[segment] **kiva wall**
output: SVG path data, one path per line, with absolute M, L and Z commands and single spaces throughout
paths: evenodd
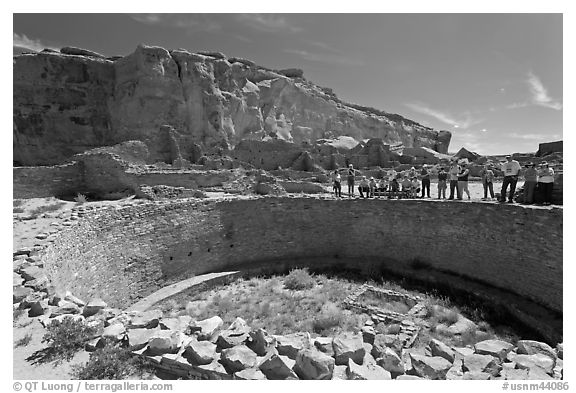
M 417 259 L 436 269 L 462 276 L 514 293 L 557 312 L 562 313 L 562 211 L 557 209 L 526 209 L 518 206 L 420 201 L 336 200 L 309 198 L 280 198 L 267 197 L 246 200 L 157 202 L 140 206 L 106 210 L 86 216 L 81 222 L 62 233 L 43 256 L 44 265 L 57 289 L 70 291 L 85 299 L 96 295 L 115 307 L 126 307 L 164 286 L 194 275 L 231 269 L 253 269 L 258 266 L 281 267 L 288 263 L 349 259 L 364 269 L 383 263 L 392 269 L 401 269 Z

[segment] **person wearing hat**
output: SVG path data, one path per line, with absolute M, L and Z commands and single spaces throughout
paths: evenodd
M 490 200 L 494 198 L 493 183 L 495 175 L 492 169 L 492 165 L 486 164 L 483 168 L 481 175 L 484 193 L 482 200 L 488 200 L 488 190 L 490 193 Z
M 471 199 L 469 190 L 468 185 L 469 170 L 466 164 L 462 164 L 464 165 L 461 165 L 461 169 L 458 175 L 458 199 L 462 201 L 464 192 L 467 194 L 468 200 L 470 200 Z
M 461 195 L 459 195 L 458 182 L 458 175 L 460 171 L 459 165 L 456 161 L 452 161 L 449 170 L 448 174 L 449 174 L 450 187 L 450 191 L 449 200 L 453 200 L 455 195 L 454 196 L 455 192 L 456 189 L 458 195 L 457 195 L 459 199 L 461 199 Z
M 526 169 L 524 173 L 524 177 L 525 181 L 524 186 L 524 195 L 523 193 L 524 200 L 523 204 L 530 204 L 534 203 L 534 195 L 538 180 L 538 172 L 535 167 L 534 163 L 529 162 L 525 164 Z
M 338 170 L 339 169 L 335 169 L 332 175 L 333 185 L 333 190 L 335 194 L 336 197 L 341 197 L 341 176 Z
M 425 163 L 422 167 L 420 174 L 422 182 L 422 191 L 421 198 L 424 198 L 426 193 L 428 198 L 430 198 L 430 173 L 427 168 L 428 167 Z
M 543 191 L 544 201 L 543 205 L 550 205 L 552 202 L 552 195 L 554 179 L 554 169 L 550 168 L 548 162 L 542 162 L 540 165 L 540 169 L 538 172 L 538 188 L 541 188 Z
M 444 168 L 445 167 L 440 167 L 440 169 L 438 173 L 438 199 L 446 199 L 447 178 L 448 175 Z
M 504 174 L 503 185 L 502 185 L 500 201 L 502 203 L 506 202 L 506 194 L 508 186 L 510 186 L 510 191 L 508 199 L 508 203 L 514 203 L 513 199 L 518 177 L 521 167 L 518 161 L 512 159 L 512 156 L 508 155 L 506 157 L 506 162 L 502 164 L 501 168 Z

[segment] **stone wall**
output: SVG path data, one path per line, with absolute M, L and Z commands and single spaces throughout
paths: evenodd
M 65 194 L 72 192 L 79 192 L 83 186 L 83 180 L 78 163 L 74 162 L 66 165 L 46 167 L 13 167 L 13 198 L 48 197 Z
M 335 264 L 367 271 L 381 268 L 411 274 L 415 262 L 448 275 L 450 280 L 466 279 L 510 293 L 558 313 L 562 314 L 562 209 L 530 209 L 517 206 L 421 201 L 336 200 L 315 198 L 281 198 L 265 197 L 227 201 L 198 201 L 158 202 L 120 209 L 108 209 L 87 216 L 77 224 L 61 234 L 43 256 L 43 262 L 57 288 L 69 290 L 83 298 L 100 297 L 115 307 L 125 307 L 167 285 L 195 275 L 232 269 L 248 270 L 285 269 L 289 266 Z

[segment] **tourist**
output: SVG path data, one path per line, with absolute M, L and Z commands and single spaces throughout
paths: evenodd
M 417 198 L 420 191 L 420 184 L 417 177 L 415 176 L 413 176 L 411 182 L 412 183 L 411 190 L 411 197 L 413 198 Z
M 445 171 L 444 167 L 440 167 L 440 169 L 438 175 L 438 199 L 446 199 L 447 178 L 448 176 L 447 172 Z
M 333 184 L 333 190 L 335 194 L 336 197 L 341 197 L 341 176 L 338 170 L 335 170 L 332 176 Z
M 382 178 L 379 183 L 378 187 L 377 188 L 378 195 L 386 195 L 386 193 L 388 186 L 387 182 L 385 178 Z
M 552 205 L 552 195 L 554 179 L 554 172 L 552 168 L 550 168 L 547 162 L 542 162 L 540 165 L 540 169 L 538 172 L 538 187 L 542 189 L 543 193 L 544 202 L 542 203 L 545 205 Z
M 360 195 L 361 198 L 365 198 L 369 197 L 370 191 L 369 185 L 369 181 L 367 180 L 366 176 L 362 176 L 362 178 L 359 183 L 359 187 L 358 188 Z
M 448 199 L 453 201 L 454 197 L 454 191 L 459 189 L 458 188 L 458 175 L 460 171 L 460 169 L 456 161 L 453 161 L 449 169 L 450 189 L 450 194 Z M 458 199 L 461 199 L 460 195 Z
M 524 180 L 525 178 L 524 187 L 524 193 L 523 197 L 524 199 L 523 204 L 533 204 L 534 202 L 535 191 L 538 181 L 538 172 L 536 168 L 534 163 L 529 162 L 525 165 L 526 169 L 524 173 Z
M 502 164 L 502 170 L 504 174 L 504 178 L 501 193 L 500 202 L 506 202 L 506 192 L 509 185 L 510 187 L 510 193 L 508 199 L 508 203 L 513 203 L 514 194 L 518 177 L 521 167 L 518 161 L 512 159 L 512 156 L 508 155 L 506 157 L 506 162 Z
M 398 196 L 399 199 L 400 185 L 396 177 L 394 177 L 390 182 L 388 189 L 388 197 L 389 199 L 394 197 L 397 196 Z
M 417 176 L 417 173 L 415 167 L 411 167 L 411 168 L 408 173 L 408 177 L 411 179 L 415 176 Z
M 490 200 L 494 199 L 493 183 L 494 179 L 494 173 L 492 170 L 490 165 L 486 164 L 483 169 L 481 173 L 482 183 L 483 184 L 484 196 L 481 200 L 488 200 L 488 190 L 490 193 Z
M 374 177 L 370 177 L 369 186 L 369 197 L 374 197 L 378 187 L 376 181 Z
M 353 164 L 349 164 L 349 166 L 347 172 L 348 197 L 353 197 L 354 195 L 354 191 L 355 181 L 356 171 L 353 167 Z
M 402 187 L 402 192 L 406 197 L 410 197 L 411 195 L 412 183 L 409 177 L 408 178 L 408 174 L 405 174 L 403 179 L 401 183 Z
M 461 200 L 463 199 L 463 193 L 466 192 L 469 201 L 471 199 L 470 197 L 470 193 L 468 188 L 468 184 L 469 170 L 465 164 L 461 166 L 461 169 L 458 175 L 458 199 Z
M 388 173 L 387 172 L 389 182 L 390 182 L 394 179 L 396 179 L 398 178 L 398 174 L 393 168 L 389 170 Z
M 425 196 L 425 191 L 428 198 L 430 198 L 430 174 L 427 168 L 427 166 L 425 163 L 422 167 L 420 174 L 422 181 L 422 192 L 421 197 L 424 198 Z

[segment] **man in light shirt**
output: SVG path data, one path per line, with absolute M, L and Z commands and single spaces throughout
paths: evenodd
M 507 161 L 503 163 L 501 168 L 504 174 L 504 178 L 501 193 L 500 202 L 506 202 L 506 192 L 509 185 L 510 185 L 510 191 L 508 199 L 508 203 L 514 203 L 513 199 L 517 181 L 518 177 L 521 167 L 518 161 L 511 159 L 513 158 L 509 155 L 505 157 Z

